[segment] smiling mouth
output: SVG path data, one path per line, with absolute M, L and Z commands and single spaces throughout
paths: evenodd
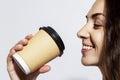
M 82 52 L 88 51 L 94 49 L 92 48 L 96 48 L 94 46 L 83 44 L 82 48 Z
M 82 50 L 88 50 L 94 48 L 92 46 L 84 45 L 83 44 Z

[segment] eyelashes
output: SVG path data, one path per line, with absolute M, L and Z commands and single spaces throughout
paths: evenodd
M 104 26 L 100 24 L 94 24 L 94 29 L 98 29 Z
M 99 27 L 103 25 L 100 24 L 94 24 L 95 27 Z

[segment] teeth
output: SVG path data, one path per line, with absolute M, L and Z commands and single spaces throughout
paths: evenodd
M 83 49 L 87 49 L 88 50 L 93 48 L 90 46 L 85 46 L 85 45 L 81 48 Z

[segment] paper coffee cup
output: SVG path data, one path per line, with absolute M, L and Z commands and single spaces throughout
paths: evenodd
M 35 71 L 39 68 L 43 66 L 45 64 L 58 56 L 61 56 L 63 53 L 63 51 L 65 48 L 64 44 L 62 40 L 58 34 L 53 28 L 49 27 L 41 27 L 37 33 L 31 38 L 33 39 L 30 39 L 27 45 L 27 46 L 24 47 L 23 50 L 19 51 L 13 55 L 13 58 L 20 68 L 25 74 L 28 74 Z

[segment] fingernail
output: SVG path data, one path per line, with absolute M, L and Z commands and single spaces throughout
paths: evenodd
M 25 42 L 28 40 L 24 39 L 21 41 Z
M 19 47 L 22 47 L 22 45 L 20 44 L 16 45 Z

